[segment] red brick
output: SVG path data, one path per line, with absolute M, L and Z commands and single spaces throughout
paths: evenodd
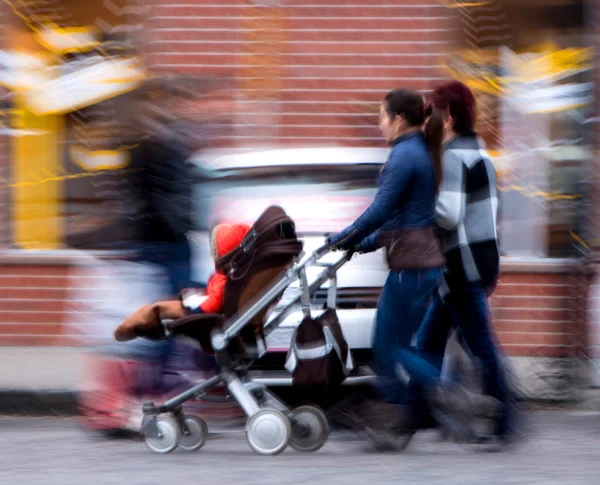
M 82 343 L 72 338 L 60 335 L 54 336 L 15 335 L 3 336 L 0 335 L 0 346 L 71 346 L 82 345 Z
M 357 30 L 353 31 L 335 31 L 325 29 L 321 30 L 286 31 L 286 40 L 292 42 L 316 42 L 320 41 L 327 42 L 335 41 L 340 42 L 376 41 L 383 42 L 394 42 L 401 41 L 404 43 L 413 42 L 417 43 L 422 42 L 426 43 L 443 41 L 450 42 L 455 38 L 455 33 L 448 30 L 427 32 L 409 31 L 400 32 L 396 31 Z
M 509 321 L 501 320 L 503 321 L 494 320 L 493 325 L 496 332 L 500 334 L 506 332 L 540 333 L 558 333 L 567 332 L 570 326 L 569 323 L 559 322 L 561 323 L 545 321 Z
M 555 347 L 549 346 L 536 347 L 534 346 L 512 345 L 503 345 L 503 351 L 506 355 L 516 357 L 533 357 L 556 358 L 569 356 L 571 351 L 568 346 L 559 346 Z
M 181 15 L 176 21 L 177 28 L 186 29 L 222 29 L 221 38 L 229 40 L 229 35 L 233 29 L 235 31 L 242 29 L 252 28 L 251 24 L 252 20 L 242 15 L 228 16 L 221 15 L 220 9 L 209 15 Z M 154 25 L 157 29 L 166 28 L 173 28 L 175 21 L 170 19 L 165 19 L 159 18 Z M 193 34 L 192 30 L 189 34 Z
M 325 102 L 314 102 L 309 101 L 305 103 L 294 103 L 289 101 L 284 103 L 279 108 L 283 114 L 290 113 L 297 113 L 301 112 L 306 114 L 321 113 L 327 114 L 344 113 L 371 115 L 379 116 L 379 102 L 364 103 L 350 102 L 331 103 Z M 249 111 L 252 105 L 248 105 L 240 104 L 242 111 Z
M 190 5 L 186 7 L 176 7 L 165 4 L 152 7 L 152 14 L 154 17 L 152 20 L 153 26 L 166 24 L 171 25 L 176 22 L 181 18 L 188 16 L 212 16 L 235 17 L 243 17 L 249 10 L 249 4 L 231 7 L 220 7 L 217 9 L 207 5 Z M 177 20 L 169 19 L 163 17 L 177 17 Z M 227 2 L 227 5 L 231 5 L 236 2 Z
M 441 73 L 443 68 L 439 54 L 425 56 L 388 52 L 375 56 L 367 54 L 361 55 L 347 55 L 343 52 L 335 54 L 318 55 L 301 53 L 297 54 L 282 51 L 281 55 L 283 66 L 302 65 L 314 66 L 314 69 L 332 69 L 328 66 L 343 66 L 350 68 L 357 66 L 387 66 L 400 69 L 410 69 L 414 66 L 423 69 L 427 72 L 440 70 Z M 199 49 L 197 44 L 177 42 L 162 45 L 158 51 L 152 54 L 154 63 L 180 63 L 236 66 L 247 62 L 248 56 L 253 55 L 258 61 L 265 58 L 265 54 L 251 52 L 247 50 L 234 47 L 227 48 L 227 44 L 215 44 Z
M 350 53 L 361 55 L 372 54 L 381 54 L 393 52 L 397 54 L 413 54 L 417 53 L 428 54 L 436 54 L 440 55 L 450 48 L 448 43 L 439 43 L 431 44 L 419 42 L 399 43 L 386 43 L 376 42 L 375 38 L 371 43 L 336 43 L 320 44 L 317 42 L 309 44 L 307 43 L 294 43 L 286 44 L 285 52 L 304 54 L 317 53 L 321 54 Z
M 399 2 L 394 3 L 390 2 L 382 8 L 375 7 L 361 2 L 365 6 L 337 8 L 325 6 L 318 6 L 308 7 L 300 5 L 290 5 L 287 1 L 283 11 L 287 18 L 304 17 L 325 18 L 329 17 L 333 18 L 346 17 L 362 18 L 375 17 L 387 19 L 393 18 L 418 20 L 423 17 L 431 20 L 427 21 L 437 21 L 450 18 L 449 10 L 440 5 L 433 5 L 434 8 L 407 8 Z M 183 8 L 166 5 L 153 6 L 153 14 L 162 17 L 211 16 L 234 17 L 244 17 L 257 16 L 256 10 L 252 13 L 253 7 L 247 3 L 241 3 L 237 6 L 229 6 L 240 2 L 227 2 L 227 7 L 214 8 L 216 1 L 212 5 L 196 2 Z M 154 21 L 163 22 L 167 21 L 174 22 L 169 19 L 159 18 Z
M 438 82 L 428 81 L 395 79 L 383 80 L 362 80 L 352 79 L 335 81 L 330 79 L 302 79 L 296 78 L 265 80 L 258 77 L 236 78 L 242 93 L 247 93 L 248 99 L 254 99 L 252 90 L 262 90 L 262 84 L 269 83 L 268 94 L 272 97 L 276 96 L 282 100 L 302 99 L 316 103 L 334 101 L 348 101 L 350 106 L 358 101 L 368 101 L 377 105 L 389 90 L 401 86 L 417 89 L 426 94 Z M 223 69 L 192 66 L 177 67 L 178 72 L 201 75 L 212 74 L 219 72 L 228 77 L 233 74 L 232 70 Z M 170 72 L 169 66 L 164 66 L 159 72 Z
M 441 81 L 433 79 L 429 80 L 414 78 L 398 78 L 390 77 L 386 79 L 371 78 L 367 75 L 364 79 L 352 78 L 345 79 L 341 78 L 331 78 L 327 77 L 321 78 L 287 78 L 283 79 L 284 89 L 302 90 L 320 90 L 324 89 L 337 90 L 355 90 L 360 91 L 369 90 L 375 92 L 381 92 L 385 93 L 400 86 L 411 89 L 431 89 Z M 305 96 L 312 98 L 310 91 Z
M 563 296 L 568 296 L 570 286 L 543 284 L 533 285 L 504 283 L 498 285 L 494 292 L 494 297 L 503 296 L 554 296 L 558 297 Z
M 242 46 L 246 41 L 246 37 L 242 31 L 231 31 L 227 33 L 219 31 L 201 31 L 199 30 L 193 31 L 176 30 L 159 30 L 154 32 L 152 37 L 154 41 L 164 42 L 165 41 L 196 41 L 198 48 L 206 49 L 210 44 L 202 44 L 208 41 L 227 41 L 227 45 L 233 45 L 229 42 L 236 41 L 238 46 Z
M 244 123 L 249 124 L 260 123 L 268 120 L 267 122 L 277 123 L 282 126 L 293 125 L 317 126 L 328 125 L 332 126 L 337 125 L 342 125 L 353 126 L 357 124 L 365 124 L 377 126 L 378 122 L 378 114 L 355 116 L 346 116 L 342 113 L 329 113 L 325 112 L 320 115 L 316 114 L 304 114 L 300 113 L 296 114 L 274 114 L 272 119 L 269 115 L 258 113 L 248 113 L 244 115 Z
M 310 101 L 314 103 L 325 102 L 346 102 L 350 105 L 356 102 L 369 102 L 377 106 L 389 91 L 384 90 L 370 91 L 357 90 L 349 91 L 330 90 L 328 91 L 313 91 L 309 93 L 300 91 L 289 91 L 280 93 L 283 100 L 301 100 Z
M 511 296 L 493 296 L 491 299 L 492 305 L 496 308 L 511 308 L 534 309 L 569 309 L 572 302 L 571 299 L 564 297 L 547 297 Z
M 307 67 L 303 65 L 284 66 L 282 75 L 288 77 L 298 76 L 299 77 L 328 77 L 333 78 L 340 77 L 347 78 L 351 77 L 388 78 L 402 79 L 407 77 L 412 78 L 422 78 L 441 77 L 442 71 L 436 66 L 414 67 L 398 65 L 379 67 L 373 66 L 353 67 L 349 66 L 337 67 L 330 67 L 326 65 L 314 66 Z
M 39 288 L 43 287 L 50 288 L 58 288 L 66 286 L 69 281 L 68 277 L 62 276 L 44 276 L 40 277 L 32 276 L 12 276 L 4 275 L 0 277 L 0 294 L 3 289 L 10 288 Z
M 17 275 L 19 276 L 38 275 L 61 276 L 68 275 L 69 267 L 65 265 L 4 265 L 0 267 L 0 276 L 5 275 Z
M 395 49 L 383 52 L 375 56 L 368 54 L 356 54 L 348 55 L 344 52 L 321 54 L 316 55 L 302 52 L 298 53 L 284 53 L 284 58 L 287 64 L 314 65 L 315 67 L 324 66 L 336 66 L 340 65 L 351 66 L 393 66 L 401 68 L 409 68 L 412 66 L 425 66 L 432 69 L 443 68 L 442 56 L 436 52 L 427 56 L 422 53 L 412 52 L 399 53 Z
M 17 336 L 22 335 L 24 336 L 29 335 L 52 336 L 58 335 L 62 333 L 62 324 L 47 324 L 43 323 L 39 324 L 29 323 L 26 324 L 22 323 L 6 323 L 2 322 L 0 325 L 0 335 L 6 336 L 7 335 L 15 335 Z
M 536 273 L 511 273 L 503 272 L 500 278 L 500 284 L 507 283 L 515 283 L 532 285 L 547 284 L 562 284 L 566 283 L 567 273 L 542 273 L 544 274 Z
M 376 126 L 369 128 L 356 128 L 351 126 L 336 128 L 329 127 L 326 131 L 322 126 L 317 127 L 311 126 L 299 126 L 297 127 L 281 127 L 279 134 L 285 137 L 293 136 L 310 137 L 326 137 L 330 138 L 341 137 L 362 137 L 367 138 L 372 137 L 380 140 L 381 136 Z
M 413 0 L 380 0 L 375 5 L 364 2 L 343 0 L 327 0 L 326 4 L 313 7 L 319 3 L 311 0 L 311 7 L 307 7 L 305 0 L 285 0 L 285 11 L 305 6 L 304 11 L 314 11 L 322 16 L 325 10 L 330 11 L 335 15 L 339 15 L 343 12 L 352 12 L 352 16 L 361 16 L 361 12 L 365 12 L 363 16 L 371 16 L 371 12 L 377 12 L 379 16 L 405 16 L 448 15 L 448 9 L 440 3 L 434 1 L 422 2 L 419 4 Z M 360 8 L 355 6 L 360 4 Z M 330 7 L 333 5 L 337 7 Z
M 20 311 L 25 310 L 35 312 L 43 312 L 50 311 L 48 312 L 64 311 L 64 302 L 57 300 L 49 301 L 7 300 L 0 300 L 0 313 L 4 311 Z
M 39 323 L 45 324 L 50 323 L 59 324 L 65 316 L 65 314 L 61 312 L 52 313 L 48 312 L 43 312 L 27 311 L 27 309 L 20 309 L 23 311 L 14 311 L 10 312 L 4 311 L 0 312 L 0 322 L 5 323 L 16 323 L 20 324 Z
M 570 340 L 569 334 L 563 333 L 505 333 L 498 333 L 497 336 L 502 345 L 522 345 L 551 346 L 565 345 L 569 344 Z
M 498 308 L 492 307 L 493 319 L 512 320 L 518 321 L 527 320 L 560 321 L 569 321 L 573 316 L 574 311 L 567 310 L 545 309 L 530 310 Z
M 343 103 L 339 104 L 331 103 L 310 103 L 304 104 L 284 103 L 279 107 L 272 105 L 273 111 L 278 110 L 282 120 L 293 122 L 305 116 L 310 117 L 315 120 L 322 120 L 339 116 L 340 118 L 350 120 L 362 118 L 373 120 L 379 116 L 377 103 L 373 103 L 368 105 L 354 105 L 350 103 Z M 251 103 L 240 103 L 238 106 L 238 114 L 242 114 L 246 117 L 251 117 L 256 113 L 260 114 L 259 109 L 261 105 L 254 105 Z M 315 109 L 317 105 L 322 108 L 318 111 Z M 265 111 L 269 109 L 269 105 L 262 105 L 267 107 Z
M 430 32 L 426 31 L 430 29 L 441 29 L 448 31 L 449 23 L 447 19 L 431 17 L 427 18 L 416 18 L 388 16 L 380 16 L 380 18 L 370 18 L 366 16 L 358 16 L 354 18 L 329 18 L 325 16 L 317 16 L 307 19 L 308 15 L 304 15 L 297 17 L 287 16 L 285 20 L 287 28 L 294 29 L 339 29 L 337 30 L 350 29 L 395 30 L 398 36 L 403 38 L 406 30 L 412 31 L 419 30 L 421 35 L 429 38 Z
M 49 287 L 40 289 L 22 288 L 0 288 L 0 297 L 4 299 L 21 299 L 27 301 L 38 299 L 54 299 L 61 300 L 65 299 L 66 293 L 65 288 L 52 288 Z

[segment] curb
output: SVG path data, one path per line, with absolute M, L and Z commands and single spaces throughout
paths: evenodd
M 70 389 L 0 389 L 0 414 L 15 416 L 59 416 L 70 417 L 79 415 L 78 402 L 78 391 Z M 325 408 L 329 407 L 340 399 L 340 395 L 328 396 L 324 399 L 318 399 L 318 393 L 307 393 L 305 389 L 272 388 L 274 393 L 292 407 L 304 404 L 308 402 L 319 405 Z
M 78 405 L 77 392 L 72 390 L 44 390 L 0 389 L 0 414 L 16 415 L 49 416 L 73 416 L 78 414 Z
M 78 391 L 66 389 L 61 390 L 11 389 L 0 389 L 0 415 L 25 416 L 59 416 L 70 417 L 79 415 L 78 402 Z M 600 389 L 589 392 L 578 401 L 546 401 L 526 399 L 520 400 L 527 410 L 547 409 L 567 409 L 583 411 L 600 411 Z M 273 389 L 277 395 L 292 407 L 306 403 L 302 397 L 303 393 L 295 389 Z M 314 403 L 328 409 L 333 403 L 329 398 L 325 402 Z

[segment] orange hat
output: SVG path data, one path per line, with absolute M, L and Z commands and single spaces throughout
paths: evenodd
M 239 246 L 250 229 L 250 226 L 243 224 L 218 224 L 213 230 L 211 236 L 211 253 L 214 261 L 215 260 L 222 257 Z

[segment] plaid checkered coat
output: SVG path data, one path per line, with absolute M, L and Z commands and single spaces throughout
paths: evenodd
M 458 136 L 445 144 L 443 159 L 443 179 L 436 207 L 436 219 L 440 229 L 440 236 L 446 260 L 440 291 L 441 296 L 445 297 L 454 289 L 462 287 L 467 283 L 480 284 L 486 288 L 493 288 L 499 275 L 499 252 L 497 236 L 497 221 L 498 199 L 495 168 L 475 133 Z

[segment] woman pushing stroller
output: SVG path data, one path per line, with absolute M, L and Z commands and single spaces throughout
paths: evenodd
M 427 106 L 420 93 L 402 89 L 391 91 L 381 103 L 379 127 L 391 149 L 388 159 L 381 172 L 376 196 L 372 204 L 351 226 L 328 238 L 332 248 L 368 252 L 384 246 L 390 271 L 378 304 L 373 345 L 373 368 L 379 379 L 379 400 L 367 413 L 366 430 L 375 443 L 374 449 L 384 451 L 404 448 L 417 429 L 425 426 L 424 415 L 429 403 L 446 411 L 458 404 L 439 379 L 449 327 L 456 326 L 462 330 L 472 354 L 480 358 L 487 371 L 487 391 L 501 402 L 505 402 L 506 391 L 495 348 L 490 336 L 486 295 L 493 289 L 498 275 L 499 259 L 496 236 L 496 210 L 497 204 L 494 167 L 480 145 L 474 132 L 475 102 L 470 90 L 462 84 L 454 82 L 439 88 Z M 478 224 L 490 229 L 484 234 L 473 230 L 473 220 L 479 207 L 485 207 Z M 475 402 L 475 406 L 494 407 L 496 400 L 483 398 Z M 477 310 L 477 321 L 464 315 L 471 303 Z M 501 417 L 496 431 L 501 434 L 506 425 L 506 418 Z M 417 331 L 418 354 L 411 348 L 411 340 Z M 451 300 L 444 300 L 449 294 L 448 283 L 453 290 Z M 476 195 L 481 204 L 467 203 Z M 453 299 L 464 300 L 464 305 L 455 304 Z M 433 299 L 433 303 L 425 317 L 429 302 Z M 410 380 L 410 392 L 405 393 Z
M 372 204 L 352 225 L 339 233 L 330 236 L 328 240 L 332 248 L 368 252 L 384 247 L 389 271 L 378 305 L 372 349 L 373 353 L 372 366 L 379 378 L 378 392 L 380 399 L 367 413 L 369 417 L 368 429 L 375 440 L 376 449 L 388 448 L 387 440 L 380 436 L 387 424 L 396 420 L 405 385 L 397 375 L 399 350 L 410 348 L 411 341 L 420 324 L 438 281 L 443 260 L 443 256 L 435 229 L 435 203 L 437 190 L 441 177 L 441 151 L 442 125 L 433 126 L 424 133 L 422 129 L 426 117 L 424 100 L 420 92 L 404 89 L 396 89 L 387 94 L 380 106 L 379 128 L 391 150 L 378 181 L 378 191 Z

